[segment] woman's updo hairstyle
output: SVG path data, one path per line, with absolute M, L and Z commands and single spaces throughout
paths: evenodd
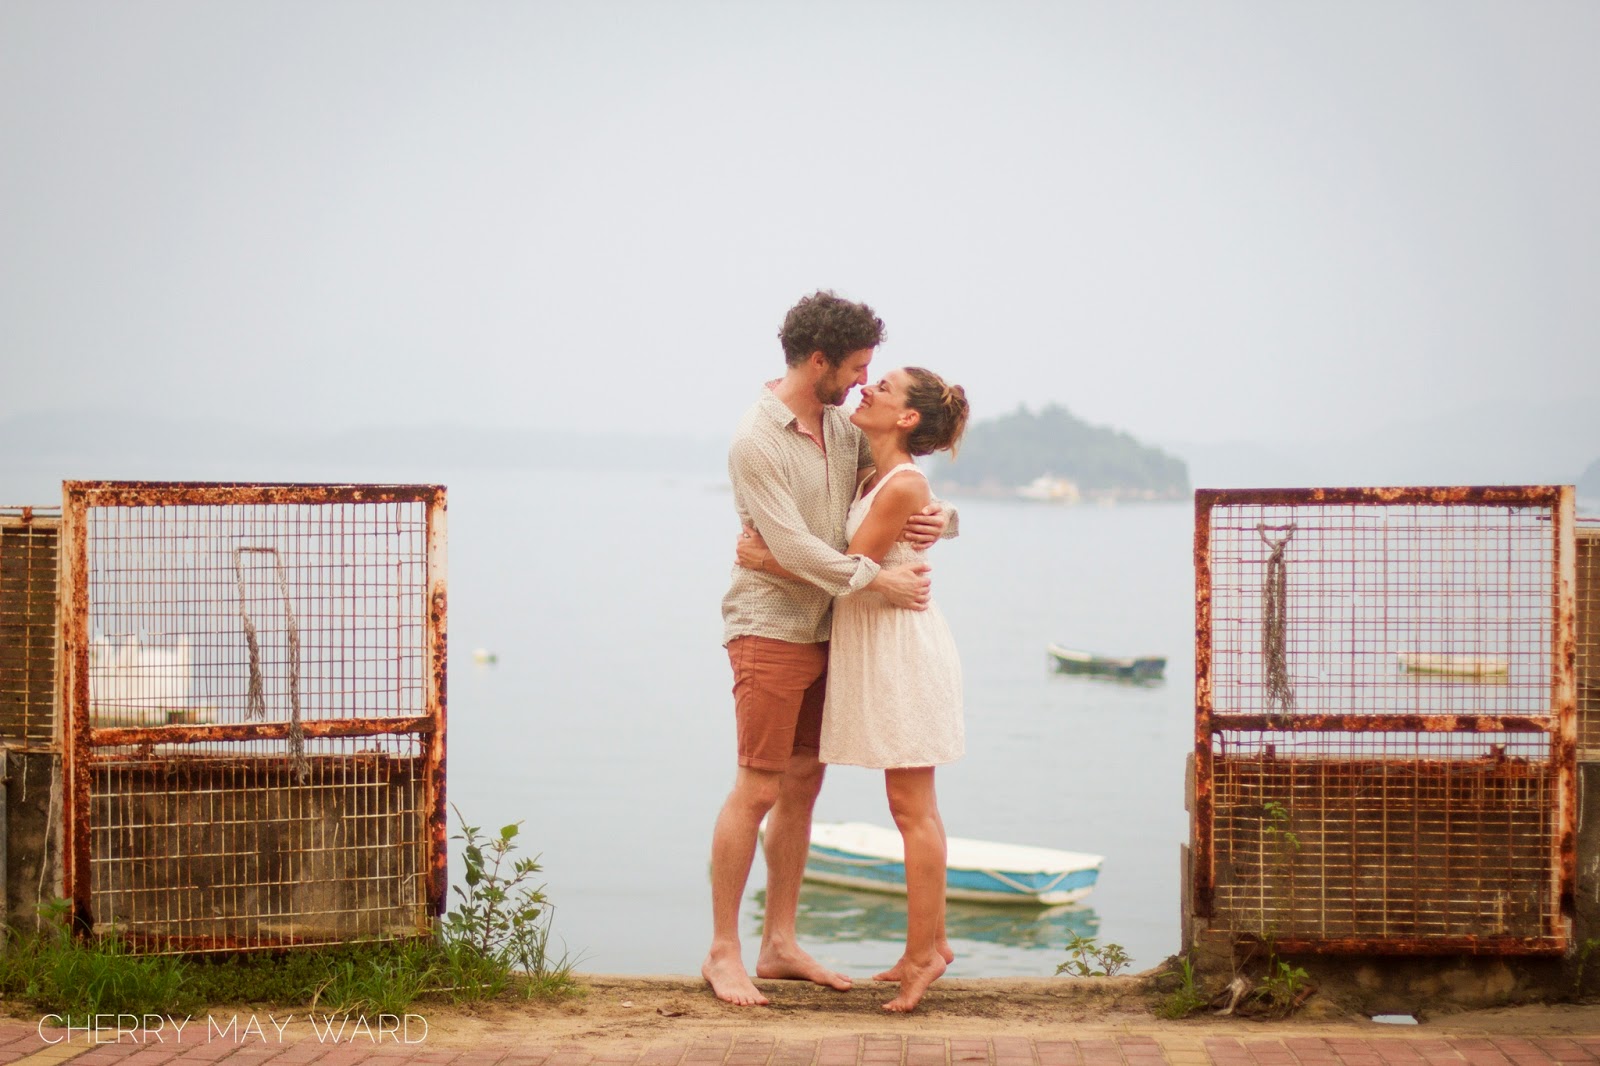
M 906 367 L 910 381 L 906 397 L 907 407 L 920 413 L 919 424 L 908 434 L 907 447 L 912 456 L 921 456 L 948 449 L 954 457 L 968 418 L 969 408 L 962 386 L 946 384 L 937 374 L 920 367 Z

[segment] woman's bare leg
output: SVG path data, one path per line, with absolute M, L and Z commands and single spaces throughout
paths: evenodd
M 947 964 L 940 951 L 945 897 L 946 869 L 945 840 L 937 809 L 933 767 L 886 770 L 886 786 L 891 812 L 904 841 L 907 894 L 907 938 L 905 952 L 895 968 L 899 972 L 900 993 L 883 1007 L 893 1013 L 913 1010 L 931 984 L 943 974 Z
M 947 907 L 941 895 L 936 934 L 937 950 L 947 965 L 954 961 L 955 955 L 949 944 L 945 923 Z M 903 957 L 889 969 L 875 975 L 873 979 L 882 982 L 897 983 L 901 981 L 904 964 Z M 934 815 L 938 822 L 941 853 L 947 855 L 947 839 L 943 822 L 935 806 Z

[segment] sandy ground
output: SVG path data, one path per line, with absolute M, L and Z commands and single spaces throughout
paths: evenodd
M 746 1033 L 774 1033 L 794 1039 L 867 1032 L 927 1035 L 1045 1035 L 1056 1032 L 1078 1036 L 1097 1031 L 1249 1036 L 1288 1026 L 1306 1034 L 1357 1031 L 1366 1034 L 1418 1032 L 1411 1027 L 1381 1026 L 1313 996 L 1291 1020 L 1273 1022 L 1206 1015 L 1171 1022 L 1154 1016 L 1147 982 L 1136 977 L 1090 980 L 984 979 L 940 981 L 912 1016 L 886 1015 L 880 1004 L 893 996 L 893 986 L 863 981 L 844 994 L 799 982 L 758 981 L 772 1002 L 769 1007 L 737 1008 L 718 1001 L 698 978 L 584 975 L 584 995 L 563 1003 L 498 1004 L 470 1009 L 426 1009 L 432 1040 L 446 1045 L 623 1039 L 649 1042 Z M 1466 1033 L 1591 1034 L 1600 1032 L 1600 1004 L 1503 1007 L 1424 1018 L 1425 1027 L 1438 1032 Z

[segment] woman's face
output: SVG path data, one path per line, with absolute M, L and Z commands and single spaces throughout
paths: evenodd
M 863 387 L 860 402 L 851 417 L 851 422 L 864 431 L 887 431 L 899 428 L 907 431 L 915 425 L 915 419 L 904 425 L 908 411 L 906 393 L 911 378 L 902 368 L 889 371 L 878 383 Z

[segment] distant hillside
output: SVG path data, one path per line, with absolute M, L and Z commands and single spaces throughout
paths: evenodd
M 1010 414 L 970 425 L 954 462 L 942 457 L 934 473 L 942 483 L 991 491 L 1013 490 L 1046 476 L 1073 482 L 1086 498 L 1182 498 L 1191 490 L 1185 461 L 1138 441 L 1125 432 L 1089 424 L 1058 405 L 1048 405 L 1035 414 L 1024 406 Z

